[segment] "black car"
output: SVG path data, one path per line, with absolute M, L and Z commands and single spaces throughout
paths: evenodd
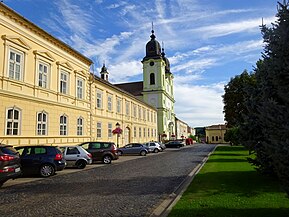
M 43 177 L 48 177 L 55 174 L 56 171 L 60 171 L 64 169 L 66 165 L 66 162 L 63 157 L 61 150 L 58 147 L 54 146 L 38 145 L 36 146 L 26 146 L 16 147 L 15 149 L 19 152 L 21 160 L 21 168 L 24 175 L 33 175 L 31 174 L 39 175 Z
M 87 151 L 92 154 L 92 161 L 94 162 L 101 161 L 105 164 L 109 164 L 113 161 L 111 160 L 117 160 L 119 157 L 117 153 L 117 149 L 115 144 L 112 142 L 85 142 L 78 145 L 81 146 Z
M 166 143 L 165 144 L 166 148 L 179 148 L 184 146 L 184 142 L 183 141 L 179 141 L 175 140 L 177 141 L 170 141 Z
M 3 183 L 10 179 L 13 179 L 21 175 L 20 163 L 20 159 L 19 154 L 11 145 L 8 145 L 0 144 L 0 188 L 3 184 Z

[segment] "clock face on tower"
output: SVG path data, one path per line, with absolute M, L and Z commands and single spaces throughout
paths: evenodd
M 154 62 L 152 60 L 149 64 L 151 65 L 149 66 L 153 66 L 154 64 Z

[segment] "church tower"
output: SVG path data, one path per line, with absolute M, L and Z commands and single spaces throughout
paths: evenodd
M 157 109 L 157 116 L 158 130 L 159 140 L 166 139 L 171 139 L 171 136 L 175 134 L 175 121 L 174 104 L 175 102 L 173 92 L 173 75 L 170 70 L 170 65 L 169 60 L 165 57 L 164 48 L 161 49 L 161 47 L 154 34 L 154 30 L 152 30 L 150 35 L 151 40 L 146 44 L 146 56 L 142 59 L 143 69 L 143 100 L 147 103 L 153 106 Z

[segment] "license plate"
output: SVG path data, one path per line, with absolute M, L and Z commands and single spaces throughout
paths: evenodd
M 16 174 L 18 172 L 20 172 L 20 168 L 15 168 L 15 170 Z

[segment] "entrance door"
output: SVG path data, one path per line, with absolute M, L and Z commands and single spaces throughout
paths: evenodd
M 123 145 L 125 145 L 131 142 L 130 139 L 130 128 L 126 127 L 124 131 L 124 140 L 125 144 Z

